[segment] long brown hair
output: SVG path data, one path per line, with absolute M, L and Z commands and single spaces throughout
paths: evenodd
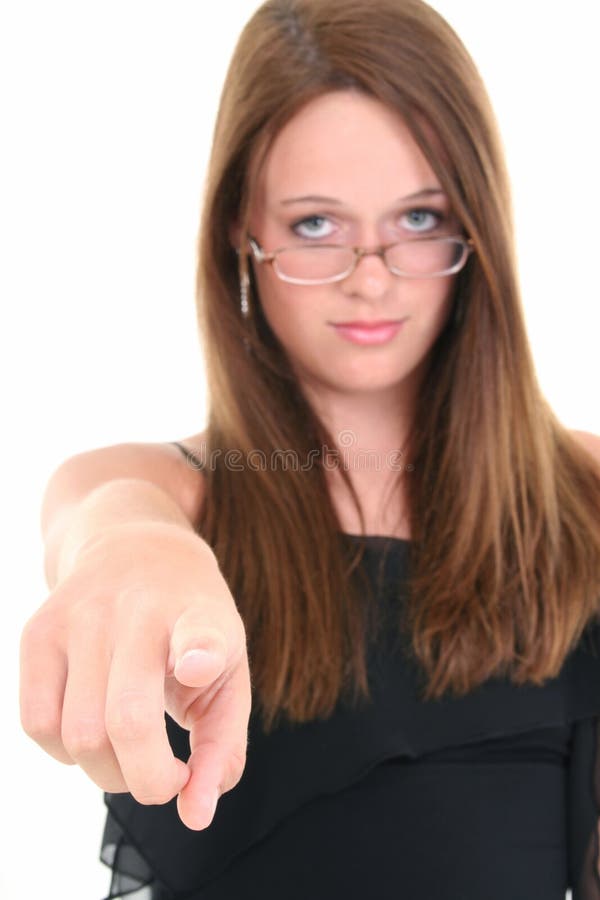
M 214 549 L 245 622 L 254 694 L 267 731 L 284 715 L 297 722 L 328 716 L 349 684 L 357 697 L 369 698 L 365 644 L 377 622 L 362 586 L 353 580 L 360 555 L 350 560 L 344 550 L 323 467 L 323 449 L 337 446 L 299 390 L 285 354 L 263 316 L 251 271 L 251 318 L 240 316 L 239 277 L 249 269 L 245 253 L 238 257 L 230 242 L 230 224 L 240 222 L 244 239 L 252 191 L 261 162 L 281 127 L 310 100 L 332 90 L 360 90 L 401 114 L 441 183 L 475 250 L 456 280 L 456 313 L 438 339 L 420 389 L 404 472 L 411 532 L 408 590 L 397 622 L 426 678 L 425 700 L 449 691 L 460 697 L 494 674 L 539 684 L 556 674 L 598 609 L 600 589 L 600 473 L 595 461 L 556 418 L 538 384 L 526 333 L 516 271 L 511 199 L 500 134 L 482 79 L 459 38 L 441 16 L 420 0 L 268 0 L 248 22 L 237 44 L 223 90 L 208 173 L 198 247 L 197 306 L 208 379 L 209 415 L 205 448 L 206 498 L 197 528 Z M 422 123 L 435 123 L 435 146 Z M 350 479 L 341 473 L 358 506 Z

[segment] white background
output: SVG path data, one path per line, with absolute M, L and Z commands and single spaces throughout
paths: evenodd
M 200 431 L 204 422 L 204 388 L 193 301 L 194 253 L 203 177 L 220 88 L 237 35 L 257 3 L 248 0 L 155 2 L 151 0 L 55 0 L 51 3 L 12 0 L 0 6 L 1 163 L 0 168 L 0 286 L 3 318 L 1 359 L 4 419 L 2 439 L 3 554 L 5 631 L 2 673 L 7 707 L 4 722 L 0 896 L 12 900 L 101 900 L 108 888 L 108 871 L 97 860 L 104 814 L 101 791 L 79 771 L 48 758 L 19 728 L 17 691 L 18 639 L 23 622 L 46 598 L 39 519 L 40 496 L 53 470 L 65 457 L 86 449 L 126 441 L 169 441 Z M 595 4 L 587 0 L 502 0 L 434 0 L 432 4 L 454 25 L 482 71 L 499 119 L 513 184 L 523 298 L 534 357 L 545 394 L 567 426 L 600 433 L 598 335 L 600 300 L 598 285 L 599 135 L 596 112 L 600 65 L 595 39 Z

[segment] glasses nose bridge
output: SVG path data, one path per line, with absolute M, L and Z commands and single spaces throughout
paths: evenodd
M 354 263 L 352 271 L 356 269 L 361 260 L 365 257 L 372 256 L 376 256 L 380 258 L 387 270 L 391 272 L 391 270 L 386 258 L 386 254 L 388 247 L 387 245 L 381 245 L 376 248 L 372 249 L 361 247 L 353 247 L 354 259 Z

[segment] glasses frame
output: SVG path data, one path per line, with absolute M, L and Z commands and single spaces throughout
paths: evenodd
M 360 247 L 349 247 L 345 245 L 325 244 L 314 245 L 310 244 L 304 244 L 293 247 L 281 247 L 271 252 L 266 252 L 252 236 L 248 236 L 248 242 L 254 258 L 258 263 L 270 263 L 278 278 L 285 282 L 298 285 L 316 285 L 327 284 L 341 281 L 353 274 L 360 260 L 366 256 L 375 255 L 379 257 L 391 273 L 400 277 L 421 279 L 443 277 L 456 273 L 463 268 L 471 252 L 475 252 L 473 240 L 462 235 L 446 235 L 412 239 L 405 241 L 396 241 L 390 244 L 380 246 L 373 250 Z M 448 270 L 431 275 L 413 275 L 403 272 L 388 264 L 385 257 L 386 252 L 390 249 L 401 244 L 416 243 L 450 241 L 449 240 L 463 244 L 463 254 L 461 259 Z M 283 274 L 277 266 L 277 257 L 281 252 L 290 250 L 308 248 L 313 249 L 317 246 L 338 249 L 350 249 L 354 254 L 354 259 L 348 270 L 325 279 L 305 279 L 297 278 Z

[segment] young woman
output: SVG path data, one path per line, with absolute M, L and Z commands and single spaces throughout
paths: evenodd
M 516 273 L 508 180 L 493 113 L 476 67 L 450 26 L 421 0 L 269 0 L 254 14 L 239 40 L 225 84 L 215 134 L 199 240 L 198 305 L 211 401 L 207 430 L 176 445 L 122 445 L 79 455 L 56 470 L 44 497 L 49 598 L 23 632 L 21 708 L 24 728 L 55 758 L 80 765 L 105 792 L 108 809 L 102 857 L 114 870 L 110 897 L 219 899 L 239 897 L 516 900 L 600 897 L 598 869 L 600 662 L 596 653 L 600 584 L 600 439 L 562 427 L 540 392 L 528 346 Z

